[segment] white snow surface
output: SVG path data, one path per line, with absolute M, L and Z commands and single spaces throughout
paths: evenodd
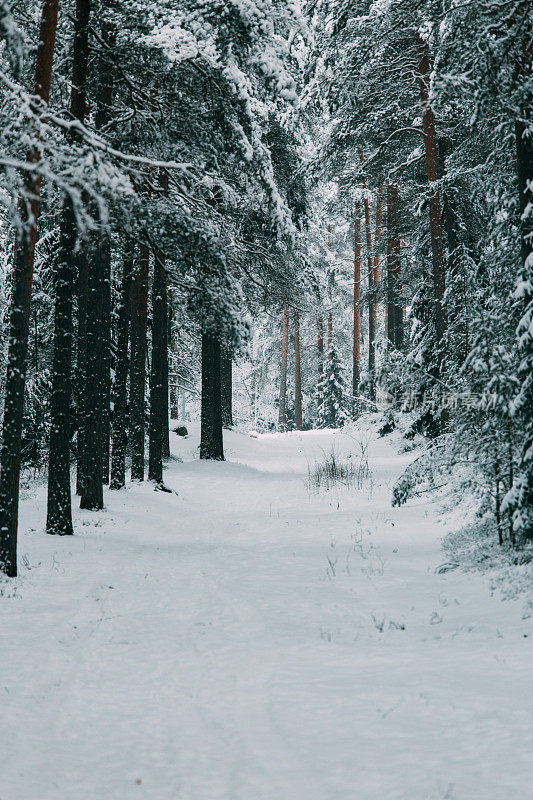
M 487 577 L 455 571 L 437 575 L 434 569 L 445 560 L 439 542 L 447 529 L 429 495 L 398 509 L 390 506 L 391 486 L 413 454 L 398 455 L 392 438 L 369 437 L 371 477 L 361 489 L 340 487 L 318 493 L 306 488 L 307 470 L 334 446 L 339 456 L 358 458 L 357 436 L 368 437 L 371 426 L 350 434 L 332 431 L 251 436 L 238 431 L 225 432 L 226 463 L 198 461 L 198 425 L 186 422 L 192 434 L 184 440 L 171 433 L 173 452 L 184 460 L 169 463 L 165 482 L 179 494 L 156 492 L 149 482 L 106 494 L 104 512 L 75 511 L 76 536 L 62 539 L 44 535 L 45 487 L 26 489 L 22 504 L 20 578 L 0 584 L 0 800 L 456 800 L 532 800 L 532 745 L 531 619 L 523 619 L 521 603 L 491 596 Z

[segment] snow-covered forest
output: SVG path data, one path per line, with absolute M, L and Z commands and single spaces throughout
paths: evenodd
M 438 800 L 530 800 L 533 741 L 532 628 L 533 584 L 533 4 L 527 0 L 0 0 L 0 735 L 0 800 Z

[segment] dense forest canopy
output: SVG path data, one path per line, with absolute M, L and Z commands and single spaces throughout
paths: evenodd
M 169 455 L 169 421 L 201 417 L 200 459 L 224 460 L 223 430 L 236 423 L 258 431 L 339 427 L 367 413 L 382 412 L 384 427 L 393 428 L 402 414 L 410 420 L 406 437 L 424 437 L 425 448 L 394 487 L 393 503 L 401 504 L 427 486 L 449 480 L 457 464 L 464 465 L 461 490 L 473 493 L 500 546 L 523 549 L 533 538 L 533 12 L 530 0 L 168 0 L 156 4 L 127 0 L 0 0 L 0 280 L 3 425 L 0 471 L 0 569 L 15 576 L 20 475 L 46 476 L 48 483 L 47 533 L 72 535 L 72 496 L 86 509 L 102 509 L 104 484 L 119 491 L 130 477 L 165 491 L 164 464 Z

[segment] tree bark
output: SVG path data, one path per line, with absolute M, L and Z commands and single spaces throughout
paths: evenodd
M 352 417 L 355 418 L 357 411 L 357 403 L 356 398 L 358 395 L 361 376 L 360 369 L 361 337 L 361 311 L 360 306 L 361 284 L 361 242 L 360 219 L 360 203 L 356 200 L 354 212 L 354 279 L 353 302 L 353 333 L 352 356 L 353 363 L 352 368 Z
M 381 186 L 378 191 L 376 201 L 376 213 L 374 233 L 374 240 L 373 244 L 374 248 L 373 259 L 373 291 L 372 295 L 373 327 L 375 337 L 377 337 L 378 325 L 378 297 L 379 275 L 380 255 L 378 250 L 381 237 L 382 216 L 383 202 L 383 187 Z
M 142 245 L 140 249 L 138 265 L 133 277 L 131 299 L 131 350 L 130 373 L 130 402 L 129 431 L 131 447 L 131 480 L 144 480 L 145 430 L 145 394 L 146 372 L 148 284 L 149 260 L 149 251 L 146 245 Z
M 440 370 L 443 354 L 442 349 L 446 326 L 443 304 L 443 300 L 445 289 L 445 280 L 443 250 L 443 234 L 441 218 L 441 202 L 439 193 L 434 184 L 439 180 L 437 137 L 434 114 L 429 102 L 430 58 L 428 44 L 417 31 L 416 38 L 418 61 L 420 96 L 422 107 L 422 116 L 427 172 L 429 187 L 429 214 L 433 269 L 434 297 L 434 312 L 438 365 Z
M 20 205 L 22 230 L 15 244 L 13 267 L 13 291 L 10 311 L 9 338 L 4 407 L 2 448 L 0 458 L 0 569 L 10 577 L 17 576 L 17 535 L 22 426 L 33 274 L 40 202 L 41 178 L 29 173 L 24 179 L 25 193 Z M 57 24 L 59 0 L 44 0 L 42 11 L 36 60 L 34 93 L 46 104 L 49 100 Z M 38 150 L 32 149 L 28 155 L 28 161 L 35 162 L 39 157 Z
M 101 445 L 101 452 L 102 462 L 101 467 L 103 484 L 109 484 L 110 441 L 111 427 L 111 416 L 110 412 L 111 400 L 111 243 L 107 235 L 102 242 L 99 255 L 102 261 L 102 306 L 101 335 L 101 383 L 100 387 L 101 397 L 101 411 L 100 432 L 102 440 Z
M 327 369 L 328 377 L 332 378 L 331 377 L 332 372 L 331 365 L 331 355 L 333 351 L 333 315 L 331 310 L 328 314 L 327 339 Z
M 110 388 L 111 304 L 110 295 L 111 243 L 107 234 L 102 230 L 87 252 L 87 290 L 86 311 L 85 377 L 83 390 L 81 416 L 82 421 L 81 454 L 81 491 L 80 508 L 98 510 L 103 508 L 103 483 L 109 481 Z M 106 59 L 101 58 L 98 69 L 98 87 L 95 126 L 100 129 L 110 119 L 113 88 L 112 70 Z M 115 44 L 115 28 L 111 23 L 103 22 L 101 28 L 102 38 L 109 48 Z
M 75 277 L 74 273 L 77 230 L 75 214 L 71 199 L 67 196 L 64 200 L 60 228 L 60 243 L 55 278 L 54 348 L 50 413 L 50 430 L 47 515 L 46 533 L 60 535 L 72 535 L 70 456 L 72 383 L 73 307 Z M 88 40 L 91 0 L 77 0 L 73 47 L 70 110 L 72 117 L 83 123 L 86 112 L 86 91 L 89 44 Z
M 169 292 L 168 317 L 169 357 L 170 357 L 169 372 L 169 388 L 170 414 L 171 418 L 177 420 L 180 414 L 179 405 L 180 386 L 177 368 L 177 338 L 174 323 L 174 306 L 171 292 Z
M 46 532 L 50 534 L 65 535 L 73 535 L 71 505 L 70 456 L 70 412 L 72 389 L 71 360 L 73 339 L 72 322 L 72 309 L 74 294 L 74 252 L 76 244 L 77 232 L 74 210 L 70 198 L 65 198 L 62 213 L 58 259 L 54 275 L 55 293 L 54 345 L 50 407 L 50 433 L 48 471 L 48 486 Z
M 324 401 L 324 333 L 323 318 L 320 314 L 317 318 L 317 361 L 318 365 L 317 404 L 317 410 L 319 413 Z
M 387 188 L 387 337 L 390 344 L 395 349 L 401 347 L 403 340 L 403 310 L 399 293 L 399 272 L 400 266 L 399 251 L 400 247 L 398 225 L 398 187 L 390 183 Z
M 101 380 L 103 298 L 103 285 L 105 277 L 105 265 L 97 252 L 89 254 L 87 279 L 88 287 L 86 331 L 85 376 L 82 401 L 83 447 L 81 477 L 81 489 L 80 508 L 99 511 L 103 507 L 102 456 L 102 444 L 101 425 L 102 403 Z
M 169 302 L 168 281 L 169 280 L 165 269 L 163 276 L 163 303 L 164 325 L 164 339 L 162 351 L 163 363 L 162 415 L 162 455 L 163 459 L 169 459 L 171 454 L 170 448 L 169 425 L 169 355 L 170 333 Z
M 170 459 L 169 418 L 169 361 L 170 327 L 169 300 L 168 277 L 164 263 L 162 265 L 160 294 L 161 292 L 161 329 L 162 333 L 161 350 L 161 447 L 162 459 Z M 159 176 L 159 184 L 164 195 L 168 195 L 168 173 L 163 170 Z M 157 264 L 154 268 L 154 275 Z
M 111 417 L 110 413 L 111 397 L 111 258 L 112 254 L 111 241 L 108 234 L 104 234 L 100 249 L 99 256 L 102 260 L 103 279 L 102 286 L 102 313 L 101 330 L 102 334 L 101 351 L 101 391 L 102 399 L 101 426 L 102 480 L 104 484 L 109 484 L 110 437 Z M 95 123 L 96 130 L 101 130 L 111 120 L 114 88 L 114 68 L 108 57 L 101 57 L 98 67 L 98 84 Z M 101 24 L 101 32 L 102 38 L 108 48 L 113 49 L 116 43 L 116 28 L 115 24 L 106 20 Z
M 295 425 L 298 430 L 303 430 L 302 400 L 301 369 L 300 348 L 300 332 L 299 313 L 295 310 L 294 317 L 295 343 Z
M 148 479 L 161 485 L 163 478 L 163 430 L 165 426 L 168 430 L 168 420 L 164 420 L 165 407 L 164 398 L 164 359 L 166 344 L 166 295 L 165 291 L 166 279 L 165 268 L 161 259 L 155 253 L 154 258 L 154 273 L 152 287 L 152 351 L 150 381 L 149 451 L 148 472 Z
M 375 316 L 374 312 L 375 298 L 373 259 L 370 207 L 368 194 L 365 190 L 364 203 L 365 227 L 366 236 L 367 258 L 368 296 L 368 355 L 369 389 L 370 399 L 375 399 L 375 337 L 376 333 L 375 328 Z
M 81 248 L 78 253 L 78 262 L 77 301 L 78 309 L 77 342 L 76 387 L 75 386 L 77 410 L 77 465 L 76 494 L 81 496 L 83 484 L 83 471 L 85 455 L 85 447 L 83 438 L 85 418 L 84 404 L 86 373 L 87 317 L 88 285 L 88 262 L 86 248 Z
M 127 419 L 127 379 L 129 363 L 128 345 L 129 341 L 131 276 L 133 271 L 134 254 L 132 246 L 128 245 L 124 261 L 121 285 L 120 304 L 118 309 L 117 332 L 117 351 L 115 363 L 115 377 L 113 391 L 112 451 L 110 488 L 116 490 L 120 489 L 125 486 L 126 429 Z
M 232 404 L 232 355 L 231 350 L 227 347 L 223 347 L 221 354 L 221 380 L 222 402 L 222 420 L 224 429 L 233 427 Z
M 288 343 L 289 327 L 289 315 L 288 308 L 285 304 L 283 311 L 283 321 L 282 344 L 280 378 L 279 407 L 278 429 L 284 433 L 287 429 L 287 409 L 286 405 L 287 375 Z
M 221 347 L 219 339 L 211 335 L 204 333 L 202 337 L 202 382 L 200 459 L 224 461 L 223 443 L 221 383 Z

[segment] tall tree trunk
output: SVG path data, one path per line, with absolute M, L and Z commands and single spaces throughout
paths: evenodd
M 403 340 L 403 310 L 399 293 L 399 246 L 400 248 L 398 225 L 398 187 L 390 183 L 387 187 L 387 335 L 389 343 L 394 348 L 400 347 Z
M 76 494 L 81 496 L 83 484 L 83 472 L 85 456 L 84 433 L 84 424 L 85 420 L 84 403 L 86 374 L 87 316 L 88 286 L 88 263 L 86 247 L 82 247 L 78 252 L 77 303 L 78 309 L 76 381 L 77 429 L 77 463 Z
M 165 291 L 166 277 L 164 264 L 157 254 L 154 254 L 154 273 L 152 287 L 152 351 L 150 381 L 149 451 L 148 479 L 161 485 L 163 478 L 163 427 L 168 428 L 168 421 L 164 421 L 163 416 L 165 412 L 164 394 L 164 352 L 166 345 L 166 295 Z
M 83 390 L 81 416 L 82 420 L 81 486 L 80 508 L 98 510 L 103 508 L 103 483 L 108 481 L 109 469 L 110 395 L 110 346 L 111 312 L 110 289 L 111 245 L 108 235 L 102 230 L 87 252 L 88 261 L 86 290 L 88 299 L 81 301 L 86 307 L 85 379 Z M 95 125 L 101 129 L 110 118 L 113 87 L 113 73 L 107 59 L 101 58 L 98 68 L 98 87 Z M 101 28 L 102 39 L 110 49 L 115 44 L 115 28 L 111 23 L 103 22 Z
M 231 349 L 226 346 L 222 348 L 221 357 L 221 380 L 222 402 L 222 420 L 224 429 L 233 427 L 232 404 L 232 354 Z
M 74 268 L 77 233 L 75 214 L 70 198 L 65 198 L 62 211 L 59 250 L 54 279 L 55 297 L 54 336 L 54 346 L 52 376 L 52 387 L 50 405 L 50 428 L 46 533 L 64 535 L 73 535 L 71 505 L 70 456 L 70 410 L 72 389 L 71 360 L 73 338 L 72 331 L 72 309 L 74 293 Z
M 279 412 L 278 427 L 280 431 L 285 432 L 287 429 L 287 409 L 286 405 L 287 375 L 288 343 L 289 329 L 289 316 L 288 307 L 284 304 L 283 315 L 282 348 L 281 355 L 280 383 L 279 402 Z
M 24 178 L 25 197 L 21 198 L 20 209 L 22 230 L 16 239 L 13 266 L 13 291 L 10 311 L 9 338 L 5 391 L 2 446 L 0 458 L 0 569 L 12 578 L 17 575 L 17 541 L 19 488 L 22 427 L 31 299 L 37 230 L 40 202 L 41 178 L 29 172 Z M 45 103 L 49 101 L 58 12 L 58 0 L 44 0 L 42 11 L 36 60 L 34 93 Z M 40 158 L 37 149 L 32 149 L 28 155 L 28 161 L 35 162 Z
M 324 333 L 323 318 L 320 314 L 317 318 L 317 360 L 318 364 L 317 405 L 317 410 L 319 413 L 324 401 L 324 380 L 325 376 L 324 367 Z
M 71 432 L 70 415 L 72 395 L 72 362 L 73 326 L 72 308 L 74 296 L 77 229 L 74 209 L 70 197 L 65 197 L 60 226 L 60 242 L 55 277 L 54 349 L 50 411 L 50 429 L 47 518 L 46 529 L 48 534 L 73 535 L 71 506 L 70 447 Z M 77 0 L 73 47 L 70 110 L 72 117 L 83 123 L 86 112 L 86 92 L 89 46 L 88 38 L 91 0 Z
M 170 326 L 168 276 L 164 263 L 161 274 L 161 318 L 162 332 L 161 355 L 161 445 L 162 459 L 170 459 L 169 418 L 169 360 Z M 163 170 L 159 176 L 159 184 L 164 195 L 168 195 L 168 173 Z
M 445 289 L 445 280 L 443 250 L 443 234 L 441 218 L 441 204 L 439 191 L 434 187 L 439 178 L 437 137 L 434 114 L 429 102 L 430 58 L 428 44 L 417 31 L 416 41 L 418 60 L 420 95 L 422 107 L 422 118 L 427 172 L 429 187 L 429 215 L 433 268 L 435 329 L 438 352 L 437 357 L 440 370 L 443 354 L 442 349 L 446 326 L 443 304 L 443 300 Z
M 374 311 L 375 297 L 373 261 L 372 238 L 369 197 L 368 196 L 368 191 L 365 191 L 364 202 L 365 228 L 366 236 L 367 258 L 368 294 L 368 365 L 369 377 L 370 399 L 375 399 L 375 387 L 374 383 L 375 369 L 375 316 Z
M 39 444 L 42 418 L 42 411 L 40 398 L 37 397 L 33 405 L 33 410 L 32 414 L 33 420 L 33 430 L 32 459 L 34 467 L 37 468 L 41 465 Z M 37 309 L 34 306 L 33 313 L 34 330 L 33 333 L 33 356 L 32 360 L 34 375 L 38 377 L 41 373 L 39 356 L 40 350 L 39 325 L 38 319 L 39 315 Z
M 221 346 L 218 338 L 205 333 L 202 336 L 202 383 L 200 459 L 224 461 L 222 419 L 221 376 Z
M 357 403 L 356 398 L 359 392 L 359 385 L 361 377 L 360 366 L 361 340 L 361 311 L 360 307 L 361 285 L 361 242 L 360 219 L 360 203 L 356 200 L 354 212 L 354 279 L 353 302 L 353 333 L 352 356 L 353 363 L 352 368 L 352 416 L 355 418 L 357 411 Z
M 331 355 L 333 351 L 333 315 L 331 310 L 328 314 L 327 341 L 327 369 L 328 377 L 332 378 L 331 377 L 332 371 L 331 359 Z
M 111 403 L 111 244 L 110 239 L 106 236 L 102 243 L 99 254 L 102 261 L 102 309 L 101 332 L 101 409 L 100 432 L 102 440 L 101 444 L 102 468 L 102 484 L 109 484 L 110 441 L 111 425 L 110 407 Z
M 169 318 L 168 322 L 169 354 L 170 359 L 169 370 L 169 384 L 170 406 L 170 415 L 172 419 L 179 419 L 180 413 L 179 405 L 180 393 L 180 388 L 177 357 L 177 337 L 175 327 L 173 323 L 174 317 L 174 307 L 172 294 L 169 290 L 169 295 L 168 314 Z
M 105 275 L 103 262 L 98 256 L 98 252 L 89 254 L 87 279 L 88 287 L 86 332 L 85 377 L 82 402 L 83 428 L 83 448 L 81 477 L 82 481 L 80 507 L 84 509 L 98 510 L 103 508 L 102 455 L 101 421 L 102 405 L 101 381 L 102 373 L 101 363 L 102 351 L 103 285 Z
M 373 291 L 372 295 L 373 327 L 375 337 L 377 336 L 378 326 L 377 311 L 378 313 L 378 296 L 379 276 L 380 254 L 378 249 L 381 238 L 382 212 L 383 204 L 383 186 L 379 187 L 376 202 L 376 211 L 373 246 L 374 246 L 373 261 Z
M 108 333 L 104 330 L 109 323 L 106 305 L 106 282 L 109 277 L 109 241 L 104 237 L 87 250 L 87 283 L 85 365 L 85 371 L 81 405 L 82 445 L 81 462 L 79 470 L 81 480 L 80 507 L 85 509 L 98 510 L 103 508 L 103 469 L 104 453 L 107 453 L 106 438 L 108 407 L 109 400 L 105 378 L 109 363 L 109 354 Z
M 255 359 L 254 344 L 253 334 L 250 340 L 249 355 L 251 366 L 250 404 L 254 428 L 255 430 L 257 426 L 257 385 L 258 381 L 257 376 L 257 371 Z
M 294 317 L 295 345 L 295 422 L 297 430 L 302 430 L 303 426 L 302 403 L 301 367 L 300 348 L 300 332 L 299 313 L 295 310 Z
M 163 276 L 164 281 L 163 286 L 164 339 L 162 351 L 163 363 L 163 379 L 162 402 L 162 454 L 164 460 L 170 458 L 171 453 L 170 449 L 169 426 L 169 355 L 170 333 L 169 301 L 168 282 L 168 277 L 165 269 Z
M 103 279 L 102 286 L 102 313 L 101 330 L 102 334 L 101 351 L 101 388 L 102 402 L 101 425 L 102 480 L 105 485 L 109 483 L 110 438 L 111 370 L 111 258 L 112 252 L 110 236 L 104 234 L 99 255 L 102 260 Z M 96 106 L 95 125 L 98 131 L 104 128 L 112 118 L 112 106 L 114 90 L 114 67 L 109 58 L 104 56 L 100 60 L 98 67 L 98 89 Z M 114 23 L 104 20 L 101 26 L 101 34 L 103 40 L 109 49 L 114 49 L 116 42 L 116 27 Z
M 127 418 L 127 380 L 129 361 L 128 345 L 129 341 L 131 276 L 133 271 L 134 255 L 133 246 L 128 243 L 124 261 L 121 285 L 120 304 L 118 309 L 117 332 L 117 350 L 115 364 L 115 376 L 113 390 L 113 413 L 111 470 L 110 489 L 119 489 L 125 486 L 126 428 Z
M 131 446 L 131 480 L 144 480 L 145 430 L 145 394 L 146 372 L 148 284 L 149 260 L 149 251 L 146 245 L 142 245 L 140 249 L 138 265 L 133 277 L 131 297 L 131 339 L 129 435 Z

